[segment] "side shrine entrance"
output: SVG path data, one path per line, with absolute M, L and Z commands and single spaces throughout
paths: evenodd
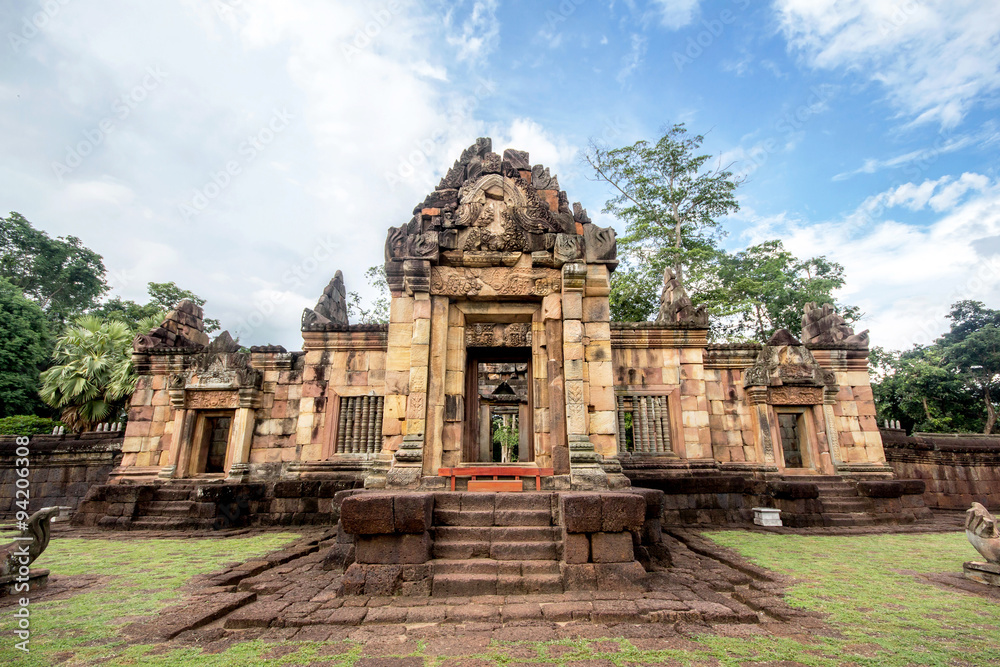
M 539 469 L 544 489 L 602 489 L 628 486 L 616 459 L 614 398 L 609 311 L 609 276 L 617 264 L 614 229 L 596 227 L 578 204 L 571 210 L 554 177 L 541 167 L 531 168 L 526 153 L 509 150 L 501 157 L 491 152 L 490 140 L 480 140 L 463 154 L 405 226 L 390 229 L 385 247 L 386 273 L 392 295 L 385 365 L 384 445 L 364 483 L 367 488 L 440 488 L 440 470 L 495 464 Z

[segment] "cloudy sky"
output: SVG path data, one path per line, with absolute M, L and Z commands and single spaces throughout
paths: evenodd
M 1000 309 L 1000 3 L 980 0 L 445 0 L 429 2 L 304 0 L 7 0 L 0 12 L 0 210 L 19 212 L 52 236 L 75 235 L 104 257 L 115 294 L 144 302 L 147 281 L 172 281 L 208 299 L 206 310 L 246 344 L 274 343 L 298 350 L 300 309 L 313 304 L 337 268 L 344 271 L 348 289 L 370 294 L 363 271 L 381 261 L 385 229 L 403 223 L 460 152 L 478 136 L 493 136 L 495 150 L 518 147 L 559 174 L 561 185 L 602 224 L 618 224 L 599 212 L 610 193 L 590 180 L 579 158 L 591 138 L 614 146 L 657 137 L 662 128 L 677 121 L 706 136 L 705 148 L 749 178 L 740 192 L 742 211 L 725 222 L 731 250 L 778 236 L 800 257 L 824 254 L 846 266 L 848 283 L 839 298 L 861 307 L 874 344 L 897 348 L 928 342 L 948 327 L 944 315 L 952 301 L 972 297 Z

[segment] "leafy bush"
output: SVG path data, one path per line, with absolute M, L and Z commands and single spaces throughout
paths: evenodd
M 61 422 L 52 419 L 39 417 L 32 415 L 19 415 L 0 418 L 0 435 L 20 435 L 25 436 L 51 434 L 54 428 L 58 426 L 64 426 Z

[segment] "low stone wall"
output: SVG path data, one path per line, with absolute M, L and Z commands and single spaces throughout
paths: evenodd
M 79 435 L 52 436 L 48 435 L 31 436 L 28 445 L 28 485 L 29 507 L 32 512 L 47 506 L 67 506 L 76 508 L 91 486 L 105 483 L 112 469 L 121 462 L 122 434 L 93 432 Z M 17 436 L 0 436 L 0 519 L 11 519 L 16 512 L 18 470 Z
M 907 435 L 903 429 L 881 429 L 887 461 L 898 477 L 920 479 L 925 483 L 924 501 L 929 508 L 963 510 L 970 508 L 971 502 L 978 502 L 992 510 L 1000 509 L 1000 435 L 988 436 L 976 434 L 940 434 L 918 433 Z

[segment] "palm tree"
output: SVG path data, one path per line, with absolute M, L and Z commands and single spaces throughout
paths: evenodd
M 40 396 L 49 405 L 62 409 L 61 421 L 77 432 L 92 428 L 100 422 L 121 417 L 128 399 L 134 390 L 137 379 L 131 360 L 132 343 L 136 333 L 145 332 L 159 325 L 164 315 L 158 314 L 140 320 L 133 326 L 117 320 L 88 315 L 78 318 L 57 340 L 53 357 L 54 365 L 41 374 Z

